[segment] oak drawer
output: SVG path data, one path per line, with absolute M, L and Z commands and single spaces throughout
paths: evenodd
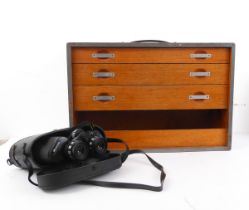
M 71 54 L 72 63 L 230 63 L 230 50 L 227 48 L 73 48 Z
M 228 107 L 228 85 L 192 85 L 194 86 L 186 85 L 184 86 L 180 85 L 175 86 L 73 86 L 74 108 L 76 110 L 109 110 L 152 110 L 159 109 L 157 110 L 172 109 L 222 109 Z
M 74 85 L 172 85 L 179 84 L 177 85 L 192 84 L 229 84 L 229 64 L 72 64 L 72 77 Z

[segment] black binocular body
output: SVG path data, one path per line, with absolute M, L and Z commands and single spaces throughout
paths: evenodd
M 89 158 L 104 158 L 107 153 L 107 140 L 105 136 L 104 132 L 102 128 L 89 122 L 85 122 L 76 128 L 68 128 L 50 132 L 43 135 L 38 135 L 29 137 L 22 139 L 14 144 L 10 149 L 8 163 L 13 164 L 18 167 L 23 168 L 28 168 L 27 160 L 31 165 L 34 170 L 35 169 L 44 168 L 56 165 L 64 164 L 72 162 L 81 162 L 86 160 Z

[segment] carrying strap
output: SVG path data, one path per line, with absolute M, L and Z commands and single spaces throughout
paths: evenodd
M 125 150 L 121 154 L 121 159 L 122 163 L 125 162 L 129 155 L 136 154 L 144 154 L 153 166 L 161 172 L 160 177 L 160 185 L 158 186 L 154 186 L 143 184 L 134 183 L 118 182 L 99 181 L 95 180 L 83 180 L 78 183 L 83 184 L 85 184 L 98 186 L 105 187 L 120 188 L 137 189 L 141 189 L 159 192 L 163 190 L 163 187 L 164 181 L 166 177 L 166 173 L 165 173 L 162 165 L 161 165 L 144 152 L 145 151 L 139 150 L 129 150 L 128 146 L 125 142 L 120 139 L 110 138 L 107 139 L 109 143 L 121 143 L 125 146 Z M 36 186 L 40 186 L 38 184 L 31 180 L 31 176 L 32 176 L 34 172 L 32 167 L 31 164 L 27 158 L 25 162 L 29 171 L 28 175 L 28 179 L 30 183 Z
M 34 173 L 34 171 L 31 164 L 27 158 L 26 157 L 25 161 L 28 171 L 28 181 L 32 184 L 36 186 L 38 186 L 38 184 L 31 180 L 31 178 Z
M 161 172 L 160 177 L 160 185 L 158 186 L 154 186 L 143 184 L 134 183 L 118 182 L 99 181 L 93 180 L 86 180 L 79 182 L 82 184 L 86 184 L 104 187 L 121 188 L 137 189 L 141 189 L 159 192 L 163 190 L 163 187 L 164 181 L 166 177 L 166 173 L 165 173 L 162 165 L 161 165 L 144 152 L 145 151 L 139 150 L 129 150 L 129 148 L 127 144 L 123 141 L 121 139 L 109 138 L 108 137 L 108 142 L 110 142 L 121 143 L 125 145 L 125 150 L 122 154 L 121 152 L 121 159 L 123 163 L 127 158 L 128 156 L 132 154 L 136 154 L 141 153 L 139 154 L 144 154 L 153 166 Z

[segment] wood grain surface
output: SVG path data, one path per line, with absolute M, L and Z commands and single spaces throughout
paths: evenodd
M 189 84 L 187 85 L 204 84 L 229 84 L 229 64 L 72 64 L 73 84 L 76 85 L 177 85 L 175 84 L 182 85 Z M 94 77 L 94 73 L 98 73 L 101 72 L 108 72 L 114 74 L 114 76 L 109 78 L 100 78 Z M 190 76 L 190 72 L 210 72 L 210 76 L 201 76 L 203 77 Z
M 204 85 L 182 86 L 178 85 L 176 86 L 103 86 L 74 86 L 73 90 L 74 96 L 74 109 L 79 111 L 80 110 L 142 110 L 187 109 L 224 109 L 228 107 L 228 98 L 227 94 L 228 85 Z M 115 96 L 115 100 L 111 101 L 94 101 L 92 96 L 100 96 L 102 95 Z M 204 94 L 209 95 L 209 100 L 189 100 L 189 95 L 201 95 Z
M 186 147 L 204 147 L 221 146 L 225 146 L 227 142 L 227 129 L 218 128 L 216 129 L 201 129 L 171 130 L 131 130 L 123 130 L 107 131 L 106 133 L 108 137 L 113 138 L 120 138 L 127 142 L 131 149 L 156 149 Z M 122 149 L 122 146 L 117 144 L 113 144 L 109 146 L 112 149 Z
M 72 63 L 230 63 L 230 50 L 227 48 L 72 48 Z M 114 54 L 114 57 L 105 59 L 101 58 L 95 58 L 91 56 L 97 53 L 109 53 Z M 211 54 L 211 58 L 191 58 L 191 54 Z

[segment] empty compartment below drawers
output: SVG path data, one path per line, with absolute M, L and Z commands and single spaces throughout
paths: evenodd
M 228 111 L 225 109 L 217 109 L 215 110 L 186 110 L 142 111 L 81 111 L 75 113 L 76 124 L 85 120 L 90 120 L 104 128 L 106 131 L 107 137 L 120 138 L 127 142 L 130 148 L 137 149 L 158 149 L 198 147 L 227 147 L 228 125 Z M 111 144 L 110 149 L 121 149 L 122 146 L 115 144 Z

